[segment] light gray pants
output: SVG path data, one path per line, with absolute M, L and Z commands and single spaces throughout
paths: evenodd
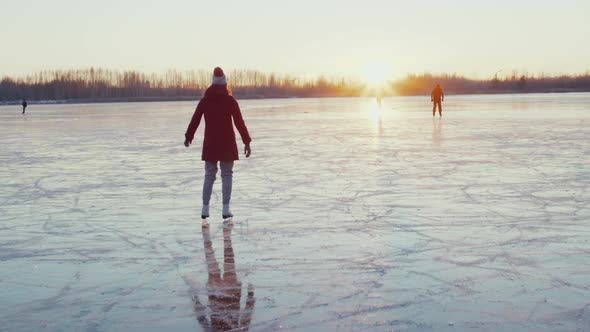
M 221 170 L 222 188 L 222 201 L 224 205 L 229 204 L 231 199 L 232 185 L 233 167 L 234 161 L 220 161 L 219 164 Z M 203 205 L 209 205 L 210 200 L 214 183 L 216 179 L 216 175 L 218 170 L 217 161 L 205 161 L 205 173 L 202 197 L 203 201 Z

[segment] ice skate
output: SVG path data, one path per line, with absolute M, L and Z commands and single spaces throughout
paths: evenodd
M 222 216 L 225 222 L 226 221 L 230 219 L 233 218 L 233 215 L 230 210 L 229 204 L 224 204 L 223 207 Z
M 203 220 L 207 220 L 205 219 L 209 218 L 209 205 L 203 205 L 202 208 L 201 215 L 201 219 Z

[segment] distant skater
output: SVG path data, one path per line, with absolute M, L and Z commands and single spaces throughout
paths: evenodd
M 437 105 L 438 107 L 439 113 L 439 117 L 442 117 L 442 102 L 444 102 L 444 94 L 442 89 L 438 83 L 431 94 L 431 102 L 433 102 L 433 117 L 435 116 Z
M 250 144 L 251 140 L 237 101 L 228 93 L 226 78 L 221 68 L 217 67 L 213 71 L 212 83 L 199 102 L 186 132 L 184 144 L 187 148 L 191 144 L 202 117 L 205 116 L 205 130 L 202 153 L 202 159 L 205 163 L 205 174 L 203 187 L 201 216 L 204 221 L 209 217 L 209 205 L 213 186 L 218 169 L 218 164 L 221 169 L 222 191 L 223 208 L 222 217 L 226 219 L 233 217 L 230 208 L 230 204 L 232 188 L 232 178 L 234 161 L 239 159 L 233 124 L 235 125 L 245 146 L 244 151 L 246 157 L 250 157 L 251 151 Z
M 26 108 L 28 105 L 27 101 L 24 98 L 22 101 L 22 108 L 23 108 L 22 113 L 24 116 Z

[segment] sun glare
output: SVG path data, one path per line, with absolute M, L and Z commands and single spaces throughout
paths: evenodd
M 368 84 L 375 87 L 384 85 L 386 81 L 387 69 L 383 63 L 373 62 L 365 65 L 363 69 L 364 78 Z

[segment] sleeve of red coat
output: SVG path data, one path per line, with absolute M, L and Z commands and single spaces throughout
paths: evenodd
M 241 137 L 242 141 L 244 144 L 248 144 L 251 142 L 251 138 L 249 134 L 241 113 L 238 103 L 232 97 L 234 105 L 231 112 L 233 119 L 235 125 Z
M 185 134 L 185 138 L 190 144 L 194 138 L 195 133 L 200 123 L 201 119 L 203 115 L 203 106 L 201 102 L 199 102 L 189 125 Z

